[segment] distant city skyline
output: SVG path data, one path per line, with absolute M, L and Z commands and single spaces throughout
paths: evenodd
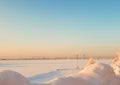
M 87 56 L 105 56 L 107 57 L 112 56 L 116 56 L 116 53 L 120 53 L 120 2 L 119 0 L 0 0 L 0 58 L 20 58 L 24 57 L 28 58 L 32 56 L 45 57 L 63 57 L 67 56 L 68 57 L 75 56 L 78 54 L 79 56 L 84 54 Z

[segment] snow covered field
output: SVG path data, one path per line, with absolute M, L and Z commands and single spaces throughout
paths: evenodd
M 119 77 L 119 59 L 114 60 L 114 64 L 112 61 L 113 60 L 96 60 L 91 59 L 91 60 L 87 61 L 89 60 L 6 60 L 0 61 L 0 85 L 19 85 L 18 83 L 22 82 L 20 85 L 120 85 L 118 82 L 120 78 Z M 18 80 L 19 82 L 16 81 Z M 4 83 L 7 82 L 9 83 Z M 116 63 L 117 61 L 117 65 Z M 96 62 L 98 63 L 95 63 Z
M 26 77 L 32 82 L 45 82 L 52 79 L 57 77 L 61 77 L 65 75 L 67 75 L 75 71 L 79 71 L 77 70 L 80 69 L 84 67 L 85 64 L 86 66 L 87 60 L 8 60 L 6 61 L 1 61 L 0 64 L 0 71 L 6 70 L 10 70 L 15 71 L 20 73 Z

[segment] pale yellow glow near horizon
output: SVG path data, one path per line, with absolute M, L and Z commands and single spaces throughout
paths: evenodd
M 49 44 L 44 43 L 40 44 L 36 43 L 38 44 L 32 43 L 21 43 L 23 44 L 16 42 L 18 43 L 7 42 L 9 43 L 4 43 L 0 44 L 0 58 L 29 58 L 34 57 L 32 58 L 37 57 L 69 57 L 67 58 L 71 57 L 75 57 L 77 53 L 79 56 L 83 56 L 84 55 L 89 57 L 102 56 L 108 56 L 106 57 L 112 56 L 116 56 L 116 52 L 119 52 L 119 48 L 117 47 L 112 46 L 110 47 L 111 46 L 99 45 L 101 46 L 97 45 L 88 45 L 82 44 L 80 45 L 75 43 L 71 44 L 72 43 L 66 44 L 56 44 L 52 43 L 54 44 L 48 43 Z
M 38 47 L 34 48 L 30 47 L 29 48 L 19 49 L 14 47 L 10 48 L 12 47 L 10 47 L 6 48 L 0 49 L 0 58 L 29 58 L 34 57 L 32 58 L 37 57 L 69 57 L 67 58 L 71 57 L 75 57 L 77 53 L 79 56 L 83 56 L 84 55 L 89 57 L 90 55 L 90 57 L 94 56 L 92 57 L 99 56 L 109 56 L 107 57 L 111 56 L 115 56 L 116 54 L 116 52 L 109 50 L 104 48 L 103 50 L 99 49 L 92 48 L 86 49 L 82 49 L 84 50 L 78 49 L 80 50 L 71 47 L 67 48 L 68 47 L 58 48 L 53 48 L 55 47 L 51 48 L 36 48 Z

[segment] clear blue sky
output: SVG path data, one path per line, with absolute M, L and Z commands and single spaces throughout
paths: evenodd
M 21 55 L 26 56 L 50 56 L 48 57 L 57 56 L 74 56 L 77 52 L 81 57 L 84 53 L 88 56 L 115 56 L 116 53 L 120 51 L 120 1 L 118 0 L 0 0 L 0 57 L 7 57 L 12 56 L 16 57 Z

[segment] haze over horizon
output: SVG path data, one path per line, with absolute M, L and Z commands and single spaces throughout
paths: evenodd
M 24 57 L 28 58 L 32 56 L 53 57 L 75 56 L 77 53 L 80 56 L 84 55 L 89 56 L 107 56 L 105 57 L 114 56 L 120 52 L 120 10 L 119 12 L 120 6 L 120 1 L 118 0 L 0 0 L 0 58 L 20 58 Z

